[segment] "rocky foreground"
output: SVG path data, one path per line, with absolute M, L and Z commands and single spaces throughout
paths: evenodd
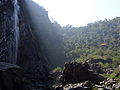
M 57 89 L 55 90 L 120 90 L 120 80 L 119 78 L 115 79 L 105 78 L 99 74 L 94 72 L 90 67 L 88 63 L 87 62 L 83 64 L 82 63 L 72 62 L 68 62 L 70 63 L 65 63 L 65 66 L 63 71 L 61 75 L 58 75 L 58 82 L 60 82 L 52 86 L 55 88 Z M 59 72 L 56 72 L 53 74 L 57 73 Z
M 43 79 L 43 82 L 41 79 L 41 82 L 36 82 L 36 80 L 30 79 L 26 73 L 20 66 L 13 64 L 2 62 L 0 62 L 0 90 L 54 90 L 54 88 L 52 88 L 52 86 L 50 82 L 51 82 L 49 78 L 46 80 Z
M 54 72 L 51 73 L 49 80 L 46 80 L 46 83 L 35 83 L 30 80 L 27 79 L 27 77 L 21 67 L 17 66 L 17 65 L 1 62 L 0 63 L 0 90 L 120 90 L 120 79 L 118 78 L 115 79 L 105 78 L 102 76 L 96 73 L 90 68 L 88 63 L 83 63 L 85 64 L 75 62 L 71 62 L 65 63 L 65 66 L 63 71 L 61 72 L 58 71 Z

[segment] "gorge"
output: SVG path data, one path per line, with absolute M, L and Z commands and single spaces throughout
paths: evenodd
M 48 16 L 48 12 L 43 7 L 36 3 L 32 0 L 0 0 L 0 90 L 99 90 L 100 87 L 104 90 L 119 90 L 120 88 L 120 46 L 120 17 L 117 17 L 111 20 L 97 21 L 93 23 L 89 23 L 87 26 L 75 27 L 71 26 L 73 25 L 62 26 L 55 21 L 51 22 Z

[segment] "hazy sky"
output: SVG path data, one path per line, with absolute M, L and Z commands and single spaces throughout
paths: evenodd
M 105 18 L 107 19 L 111 19 L 115 17 L 120 16 L 120 0 L 33 0 L 45 8 L 49 13 L 48 13 L 50 18 L 51 17 L 60 24 L 63 25 L 72 24 L 70 25 L 77 26 L 86 25 L 87 23 L 96 21 L 100 20 L 104 20 Z

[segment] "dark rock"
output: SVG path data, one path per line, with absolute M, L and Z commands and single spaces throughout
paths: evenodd
M 48 60 L 44 54 L 41 49 L 42 44 L 38 43 L 38 41 L 36 37 L 36 36 L 33 31 L 34 31 L 31 25 L 30 24 L 29 18 L 28 17 L 30 16 L 25 14 L 27 13 L 28 15 L 28 11 L 26 9 L 26 4 L 25 0 L 18 0 L 19 2 L 20 8 L 19 23 L 20 21 L 19 25 L 20 31 L 19 30 L 20 35 L 20 39 L 18 51 L 18 57 L 17 64 L 19 65 L 26 71 L 27 75 L 28 78 L 32 80 L 31 81 L 37 82 L 44 81 L 42 82 L 46 81 L 47 78 L 48 80 L 48 70 L 49 66 L 48 64 Z M 40 9 L 42 9 L 41 6 Z M 34 3 L 33 1 L 32 3 Z
M 92 63 L 94 64 L 90 64 L 90 68 L 96 73 L 102 74 L 107 72 L 102 68 L 102 66 L 101 65 L 97 63 Z
M 19 66 L 12 64 L 1 62 L 0 63 L 0 86 L 1 90 L 30 90 L 30 88 L 25 87 L 24 79 L 23 76 L 23 72 L 21 68 Z
M 32 0 L 18 0 L 22 3 L 20 5 L 22 9 L 21 9 L 23 14 L 22 18 L 23 18 L 22 22 L 24 23 L 25 21 L 25 25 L 28 24 L 25 28 L 21 29 L 21 31 L 25 33 L 25 35 L 21 41 L 24 45 L 24 46 L 20 47 L 23 49 L 22 47 L 25 49 L 24 52 L 28 52 L 23 54 L 22 53 L 23 51 L 22 52 L 21 50 L 21 55 L 23 59 L 22 58 L 22 62 L 26 54 L 27 61 L 28 59 L 29 61 L 28 55 L 29 55 L 30 59 L 32 58 L 34 61 L 33 55 L 30 55 L 29 54 L 31 54 L 29 49 L 32 49 L 32 53 L 33 54 L 34 50 L 33 49 L 35 49 L 35 52 L 39 53 L 40 58 L 39 61 L 42 57 L 43 61 L 42 63 L 44 63 L 46 62 L 44 58 L 41 56 L 45 56 L 46 59 L 48 59 L 47 64 L 49 64 L 52 69 L 58 66 L 63 66 L 66 59 L 65 56 L 63 48 L 62 37 L 57 31 L 57 27 L 56 29 L 51 22 L 48 17 L 48 12 L 42 7 L 36 3 Z M 20 28 L 25 27 L 24 25 Z M 28 26 L 28 29 L 25 29 L 27 28 Z M 23 12 L 24 10 L 24 14 Z M 27 12 L 27 16 L 26 14 Z M 37 47 L 37 51 L 36 49 Z M 49 65 L 45 65 L 47 66 Z
M 83 64 L 86 69 L 90 69 L 90 65 L 86 62 Z
M 60 77 L 61 77 L 62 73 L 61 71 L 51 71 L 50 74 L 53 79 L 59 81 Z
M 65 62 L 65 67 L 63 71 L 63 75 L 61 79 L 61 81 L 63 85 L 73 83 L 80 83 L 88 80 L 95 83 L 99 83 L 99 82 L 104 80 L 105 79 L 101 76 L 95 73 L 89 69 L 88 70 L 88 66 L 87 69 L 84 64 L 79 63 L 75 62 L 67 62 L 66 64 Z
M 14 20 L 15 22 L 14 17 L 14 0 L 1 0 L 0 7 L 0 61 L 5 62 L 14 63 L 10 60 L 14 60 L 15 56 L 14 58 L 15 54 L 14 56 L 15 52 L 14 52 L 15 50 L 15 45 L 16 47 L 15 42 L 15 35 L 14 31 L 15 33 L 14 24 Z
M 120 77 L 120 73 L 117 73 L 115 77 Z

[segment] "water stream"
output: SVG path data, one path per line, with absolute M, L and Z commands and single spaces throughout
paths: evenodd
M 15 44 L 14 48 L 15 48 L 13 52 L 13 57 L 11 63 L 12 63 L 16 64 L 17 60 L 18 44 L 19 42 L 19 17 L 18 19 L 19 8 L 18 1 L 16 0 L 14 0 L 14 40 L 15 38 L 14 43 L 15 43 L 14 46 Z

